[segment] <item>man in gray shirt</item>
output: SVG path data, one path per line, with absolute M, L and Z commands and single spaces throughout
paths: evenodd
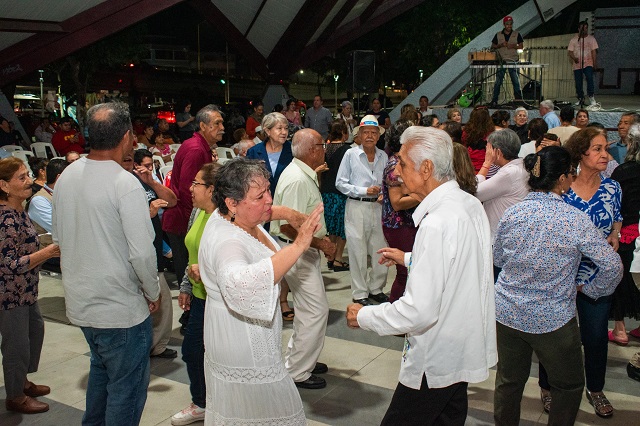
M 127 104 L 109 103 L 94 106 L 87 113 L 87 121 L 91 144 L 90 154 L 68 166 L 58 180 L 53 197 L 52 237 L 61 249 L 61 266 L 67 315 L 71 322 L 81 328 L 92 352 L 83 424 L 104 424 L 135 425 L 139 423 L 146 400 L 149 377 L 149 354 L 152 338 L 152 326 L 149 314 L 158 308 L 160 295 L 157 275 L 155 250 L 153 245 L 154 231 L 150 220 L 145 192 L 135 177 L 122 168 L 122 161 L 132 152 L 134 137 Z
M 327 140 L 331 123 L 333 119 L 331 112 L 327 108 L 323 107 L 323 101 L 321 95 L 315 95 L 313 103 L 313 108 L 307 110 L 305 117 L 304 126 L 307 128 L 311 128 L 317 131 L 322 137 L 323 141 Z

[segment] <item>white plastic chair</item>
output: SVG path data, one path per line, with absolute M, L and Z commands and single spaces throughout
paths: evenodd
M 64 157 L 54 157 L 50 160 L 52 160 L 58 159 L 65 160 L 67 159 Z
M 168 165 L 161 167 L 159 170 L 159 172 L 162 178 L 163 183 L 165 179 L 168 172 L 172 170 L 173 166 L 174 165 Z
M 2 147 L 5 151 L 10 152 L 21 150 L 24 150 L 21 146 L 17 145 L 6 145 Z
M 29 151 L 23 150 L 17 150 L 12 152 L 13 156 L 22 160 L 30 174 L 32 174 L 32 173 L 28 160 L 30 159 L 27 157 L 34 157 L 33 153 Z
M 50 149 L 53 158 L 59 156 L 59 155 L 51 143 L 43 142 L 36 142 L 31 144 L 31 150 L 35 155 L 36 157 L 41 158 L 48 158 L 47 149 Z
M 175 152 L 177 153 L 178 150 L 181 146 L 181 144 L 170 144 L 170 148 Z
M 234 153 L 233 149 L 226 147 L 217 147 L 216 150 L 218 154 L 219 159 L 232 159 L 236 157 L 235 153 Z

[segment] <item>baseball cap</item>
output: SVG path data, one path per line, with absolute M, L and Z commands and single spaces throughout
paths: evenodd
M 510 16 L 508 15 L 503 18 L 503 24 L 509 21 L 512 21 L 513 23 L 513 18 Z

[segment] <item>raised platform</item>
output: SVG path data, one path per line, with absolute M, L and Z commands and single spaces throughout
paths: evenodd
M 600 105 L 600 110 L 589 110 L 590 122 L 597 122 L 601 123 L 609 130 L 608 135 L 608 140 L 618 140 L 617 125 L 623 112 L 640 112 L 640 96 L 634 95 L 604 95 L 600 96 L 596 94 L 595 98 Z M 492 113 L 497 110 L 502 110 L 513 111 L 519 106 L 523 106 L 528 109 L 529 120 L 540 117 L 537 106 L 532 104 L 527 104 L 521 101 L 504 104 L 489 110 Z M 450 108 L 457 107 L 462 111 L 462 120 L 464 124 L 467 121 L 473 108 L 462 108 L 453 104 L 451 107 L 434 105 L 432 107 L 439 120 L 443 121 L 447 119 L 447 113 Z M 560 108 L 566 104 L 562 103 L 563 100 L 567 104 L 575 103 L 575 99 L 569 99 L 565 100 L 557 99 L 557 105 L 556 112 L 559 113 Z

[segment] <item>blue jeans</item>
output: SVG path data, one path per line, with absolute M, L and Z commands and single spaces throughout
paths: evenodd
M 518 74 L 518 70 L 514 68 L 504 69 L 506 68 L 498 68 L 496 74 L 496 81 L 494 85 L 493 91 L 492 102 L 497 103 L 505 73 L 508 70 L 511 81 L 513 86 L 515 99 L 522 99 L 522 94 Z
M 593 67 L 589 66 L 582 69 L 574 70 L 575 87 L 578 99 L 582 100 L 584 99 L 583 82 L 583 74 L 587 81 L 587 95 L 590 97 L 594 96 Z
M 88 327 L 81 327 L 91 351 L 91 360 L 86 399 L 86 410 L 82 421 L 82 425 L 126 426 L 139 424 L 146 400 L 150 376 L 150 365 L 149 356 L 152 340 L 152 330 L 151 317 L 149 316 L 141 323 L 133 327 L 104 329 Z
M 613 296 L 600 297 L 595 301 L 579 291 L 576 301 L 581 338 L 584 351 L 584 363 L 587 389 L 592 392 L 602 392 L 605 383 L 608 349 L 608 320 Z M 542 389 L 550 389 L 544 367 L 540 364 L 539 384 Z
M 182 347 L 182 358 L 186 365 L 188 374 L 190 381 L 190 390 L 192 398 L 192 402 L 200 408 L 206 408 L 206 388 L 204 370 L 204 355 L 205 349 L 203 336 L 205 300 L 193 296 L 191 300 L 189 321 L 186 327 Z

